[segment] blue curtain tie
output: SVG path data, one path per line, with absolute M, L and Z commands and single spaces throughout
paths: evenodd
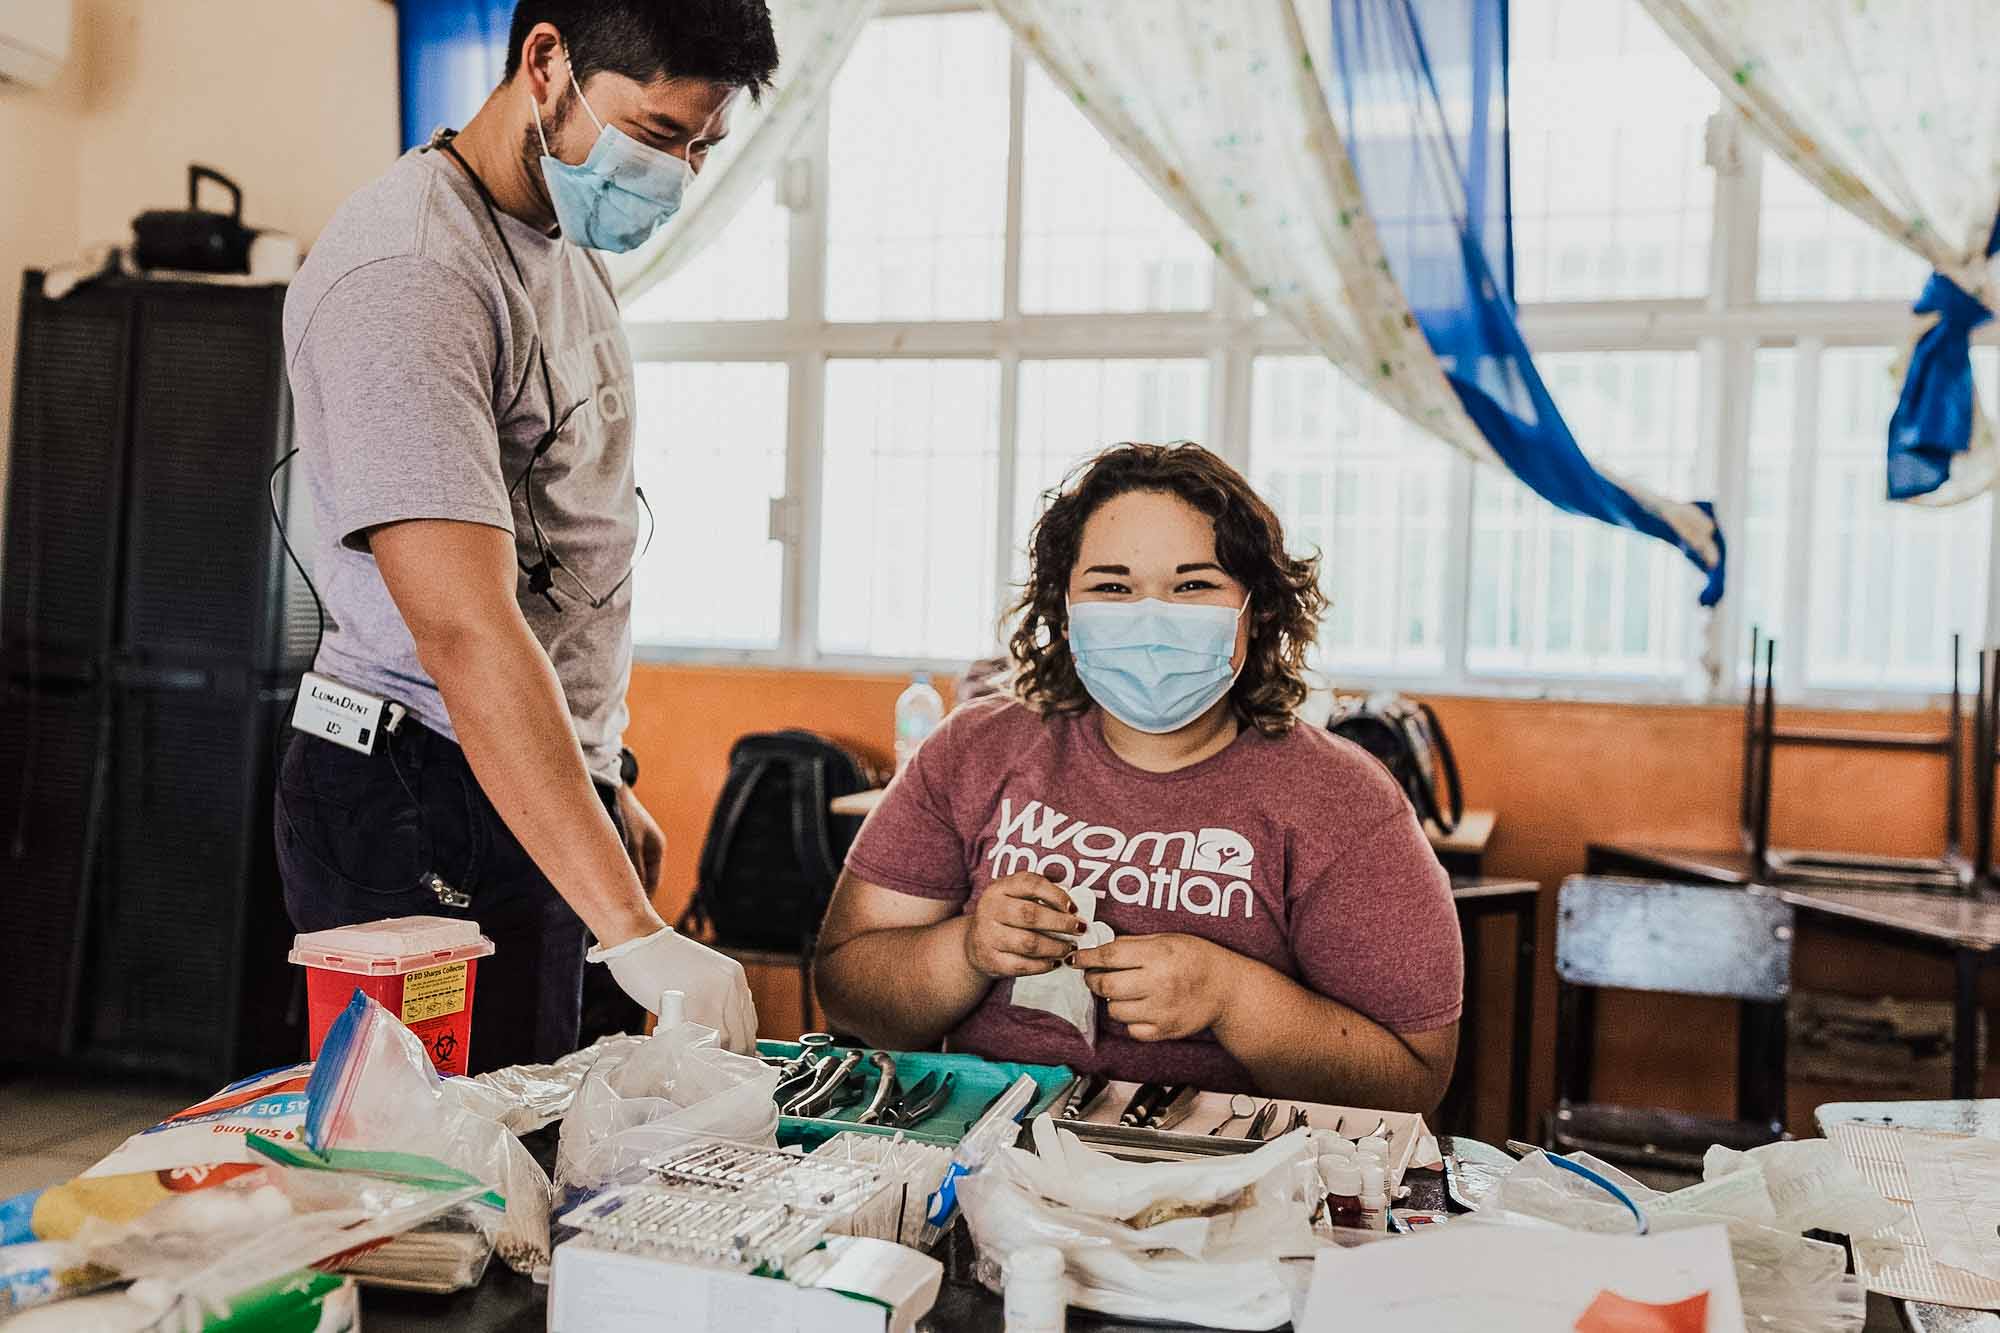
M 1934 492 L 1948 480 L 1953 456 L 1970 448 L 1975 407 L 1970 338 L 1973 331 L 1993 318 L 1993 312 L 1942 273 L 1933 273 L 1913 310 L 1919 314 L 1937 313 L 1940 318 L 1916 343 L 1888 432 L 1887 493 L 1890 500 L 1902 500 Z
M 1521 336 L 1512 295 L 1512 222 L 1509 209 L 1506 86 L 1507 0 L 1321 0 L 1330 5 L 1336 68 L 1331 108 L 1344 135 L 1391 270 L 1408 294 L 1415 317 L 1468 415 L 1501 463 L 1535 494 L 1566 512 L 1625 528 L 1674 545 L 1704 573 L 1700 604 L 1712 607 L 1722 596 L 1726 571 L 1720 532 L 1696 549 L 1667 519 L 1592 465 L 1559 412 Z M 1713 525 L 1713 507 L 1699 506 Z
M 1564 511 L 1629 529 L 1674 545 L 1706 575 L 1699 603 L 1708 608 L 1720 601 L 1726 585 L 1726 546 L 1719 524 L 1714 531 L 1716 557 L 1712 565 L 1667 520 L 1595 469 L 1581 449 L 1536 370 L 1510 303 L 1498 293 L 1453 313 L 1454 342 L 1434 338 L 1436 349 L 1451 358 L 1447 377 L 1475 426 L 1511 473 L 1541 497 Z M 1491 289 L 1485 254 L 1473 237 L 1460 236 L 1460 252 L 1473 292 Z M 1695 500 L 1694 505 L 1714 521 L 1713 504 Z M 1476 383 L 1460 367 L 1482 374 L 1488 383 Z M 1508 402 L 1520 404 L 1526 412 L 1510 409 Z M 1427 335 L 1432 326 L 1419 315 Z

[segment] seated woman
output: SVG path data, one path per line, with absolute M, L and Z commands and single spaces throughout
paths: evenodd
M 1461 946 L 1447 880 L 1399 786 L 1367 752 L 1293 716 L 1307 692 L 1301 672 L 1324 605 L 1314 560 L 1288 558 L 1278 518 L 1234 468 L 1200 446 L 1128 445 L 1106 450 L 1054 498 L 1033 532 L 1029 574 L 1012 643 L 1014 694 L 958 707 L 897 777 L 855 841 L 823 927 L 815 977 L 833 1026 L 890 1049 L 948 1048 L 1141 1080 L 1378 1108 L 1431 1110 L 1451 1075 L 1462 994 Z M 1079 967 L 1099 1005 L 1094 1046 L 1061 1016 L 1012 1003 L 1013 979 Z M 1115 937 L 1098 948 L 1075 947 L 1085 927 L 1066 888 L 1086 896 Z

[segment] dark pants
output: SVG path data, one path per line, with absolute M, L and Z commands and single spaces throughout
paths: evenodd
M 287 911 L 301 933 L 395 916 L 432 915 L 474 920 L 497 947 L 477 965 L 469 1072 L 554 1059 L 579 1047 L 588 930 L 520 846 L 484 794 L 457 745 L 407 718 L 372 757 L 293 732 L 280 769 L 274 814 L 277 855 Z M 620 994 L 598 997 L 599 989 L 617 990 L 603 967 L 595 967 L 592 1008 L 609 1010 L 591 1027 L 635 1032 L 642 1013 Z M 472 899 L 469 907 L 448 906 L 429 883 L 433 873 Z M 599 792 L 616 824 L 615 792 L 600 786 Z

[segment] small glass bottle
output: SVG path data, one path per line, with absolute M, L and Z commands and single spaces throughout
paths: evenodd
M 1328 1224 L 1334 1228 L 1356 1230 L 1365 1229 L 1365 1221 L 1362 1209 L 1362 1181 L 1360 1172 L 1354 1167 L 1343 1162 L 1328 1164 L 1323 1158 L 1321 1168 L 1323 1183 L 1327 1192 L 1326 1199 Z
M 1004 1308 L 1004 1333 L 1066 1333 L 1067 1292 L 1064 1255 L 1053 1246 L 1031 1246 L 1012 1252 L 1005 1265 Z

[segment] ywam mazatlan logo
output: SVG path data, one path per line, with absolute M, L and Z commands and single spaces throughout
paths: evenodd
M 1254 915 L 1254 899 L 1249 881 L 1255 852 L 1248 838 L 1233 829 L 1205 827 L 1198 830 L 1125 832 L 1112 826 L 1085 823 L 1033 799 L 1016 812 L 1010 798 L 1002 798 L 993 850 L 987 854 L 993 879 L 1024 872 L 1039 874 L 1058 885 L 1089 892 L 1122 903 L 1205 916 L 1229 917 L 1239 903 L 1246 920 Z

